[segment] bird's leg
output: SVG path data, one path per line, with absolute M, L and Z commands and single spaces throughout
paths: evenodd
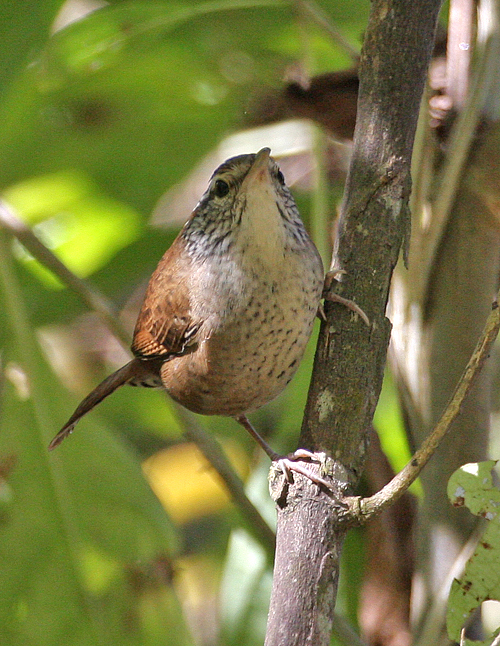
M 339 271 L 330 271 L 326 273 L 322 297 L 326 300 L 339 303 L 345 306 L 352 311 L 360 316 L 367 326 L 370 327 L 370 322 L 368 317 L 364 311 L 353 301 L 329 291 L 333 281 L 336 281 L 339 274 L 346 273 L 341 270 Z M 318 316 L 324 321 L 326 321 L 326 316 L 322 304 L 319 305 L 318 312 Z
M 246 416 L 243 414 L 234 417 L 235 420 L 243 426 L 262 448 L 270 458 L 272 462 L 276 462 L 285 475 L 287 481 L 291 481 L 291 472 L 294 471 L 303 475 L 319 486 L 323 486 L 330 490 L 331 486 L 326 480 L 315 474 L 310 472 L 304 467 L 295 461 L 305 458 L 315 462 L 320 462 L 317 456 L 312 452 L 305 449 L 299 449 L 289 456 L 283 456 L 275 452 L 256 430 Z
M 242 425 L 257 442 L 273 462 L 279 460 L 282 456 L 275 452 L 266 441 L 255 429 L 251 423 L 245 415 L 241 414 L 233 418 Z

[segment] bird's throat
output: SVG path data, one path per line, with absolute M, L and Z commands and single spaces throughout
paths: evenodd
M 237 237 L 239 246 L 248 260 L 254 259 L 264 266 L 272 267 L 283 263 L 284 254 L 289 245 L 288 234 L 275 197 L 271 196 L 267 192 L 259 191 L 248 199 L 240 223 L 240 230 Z

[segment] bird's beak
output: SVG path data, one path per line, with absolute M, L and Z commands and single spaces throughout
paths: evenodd
M 262 182 L 265 178 L 269 178 L 269 167 L 270 149 L 266 147 L 262 149 L 257 153 L 254 161 L 244 180 L 242 188 L 247 188 L 251 185 Z
M 252 168 L 256 168 L 255 167 L 260 164 L 263 165 L 267 165 L 267 161 L 269 160 L 270 154 L 270 148 L 266 147 L 260 150 L 256 155 Z

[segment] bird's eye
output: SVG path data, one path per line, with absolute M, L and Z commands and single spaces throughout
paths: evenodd
M 221 198 L 225 196 L 229 193 L 229 187 L 228 183 L 223 180 L 217 179 L 214 185 L 214 192 L 215 196 Z
M 278 181 L 282 186 L 285 185 L 285 179 L 283 174 L 281 170 L 278 170 L 278 171 L 276 176 Z

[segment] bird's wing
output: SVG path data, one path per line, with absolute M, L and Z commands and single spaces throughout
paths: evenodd
M 146 292 L 145 298 L 136 324 L 132 346 L 132 351 L 137 357 L 145 359 L 165 358 L 182 355 L 195 348 L 197 341 L 197 333 L 201 325 L 201 321 L 194 321 L 192 317 L 187 286 L 189 263 L 183 262 L 179 255 L 178 237 L 163 257 L 152 276 Z

